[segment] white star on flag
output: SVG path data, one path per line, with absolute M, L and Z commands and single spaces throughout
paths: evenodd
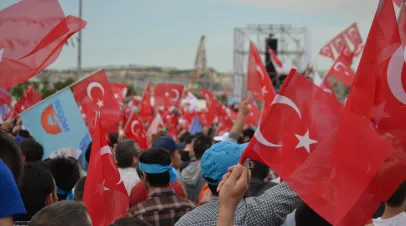
M 382 119 L 391 117 L 390 116 L 390 115 L 384 111 L 386 103 L 387 102 L 382 102 L 382 103 L 377 106 L 376 106 L 372 109 L 371 110 L 370 116 L 373 120 L 374 119 L 376 125 L 378 125 Z
M 0 50 L 0 63 L 2 61 L 2 57 L 4 52 L 4 48 Z
M 304 147 L 309 154 L 310 152 L 310 145 L 318 142 L 318 141 L 311 139 L 310 140 L 309 134 L 309 130 L 307 130 L 307 131 L 303 136 L 296 134 L 294 135 L 298 138 L 299 142 L 297 146 L 296 145 L 296 149 L 302 147 Z
M 261 90 L 263 96 L 267 93 L 269 92 L 266 90 L 266 86 L 263 86 Z
M 104 107 L 104 105 L 102 100 L 98 100 L 97 104 L 99 107 L 100 109 L 103 105 Z

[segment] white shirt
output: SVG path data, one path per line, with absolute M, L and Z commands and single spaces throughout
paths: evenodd
M 131 193 L 132 188 L 140 181 L 140 179 L 135 168 L 129 167 L 127 168 L 118 168 L 121 178 L 122 179 L 126 189 L 128 193 L 129 196 Z
M 378 218 L 373 220 L 373 222 L 374 226 L 405 226 L 406 224 L 406 213 L 404 212 L 402 213 L 397 215 L 393 217 L 388 219 L 384 219 Z

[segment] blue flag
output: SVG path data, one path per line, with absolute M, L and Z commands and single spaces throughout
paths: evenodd
M 38 104 L 24 112 L 20 116 L 23 122 L 37 142 L 38 142 L 44 147 L 44 154 L 43 159 L 48 158 L 51 153 L 62 148 L 70 148 L 85 151 L 91 140 L 88 129 L 81 115 L 77 104 L 70 89 L 67 89 L 59 93 L 44 100 Z
M 193 135 L 202 131 L 202 127 L 200 123 L 197 114 L 194 118 L 192 123 L 189 129 L 189 132 Z

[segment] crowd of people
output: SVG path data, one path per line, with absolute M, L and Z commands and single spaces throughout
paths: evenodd
M 212 136 L 207 128 L 193 135 L 187 131 L 180 131 L 175 139 L 162 132 L 154 138 L 150 149 L 142 150 L 135 141 L 111 133 L 109 145 L 115 158 L 119 172 L 130 199 L 126 217 L 111 222 L 111 226 L 146 226 L 150 225 L 163 226 L 171 225 L 184 226 L 208 226 L 212 225 L 227 226 L 237 225 L 306 226 L 326 226 L 330 224 L 321 217 L 300 199 L 293 190 L 276 175 L 268 166 L 256 161 L 248 160 L 243 166 L 238 163 L 248 141 L 254 136 L 254 129 L 245 127 L 244 119 L 250 111 L 246 102 L 241 102 L 238 115 L 230 132 L 216 137 Z M 32 138 L 18 120 L 10 120 L 1 124 L 0 139 L 0 226 L 20 225 L 39 226 L 91 226 L 92 222 L 82 201 L 86 179 L 86 165 L 67 149 L 60 151 L 44 159 L 42 146 Z M 406 225 L 406 183 L 404 182 L 388 201 L 378 211 L 371 225 L 377 226 Z M 84 162 L 88 164 L 92 149 L 90 144 L 84 155 Z

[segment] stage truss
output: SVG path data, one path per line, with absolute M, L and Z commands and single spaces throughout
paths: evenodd
M 304 27 L 296 27 L 292 25 L 278 24 L 260 24 L 256 25 L 248 25 L 242 28 L 235 28 L 234 33 L 233 67 L 233 79 L 234 87 L 233 94 L 234 98 L 239 99 L 244 96 L 247 96 L 246 83 L 247 75 L 246 77 L 249 46 L 250 41 L 254 42 L 258 49 L 262 57 L 262 62 L 264 62 L 265 56 L 265 41 L 272 33 L 272 37 L 278 40 L 278 49 L 277 54 L 283 62 L 291 65 L 299 70 L 303 70 L 307 64 L 311 62 L 310 43 L 310 32 Z

